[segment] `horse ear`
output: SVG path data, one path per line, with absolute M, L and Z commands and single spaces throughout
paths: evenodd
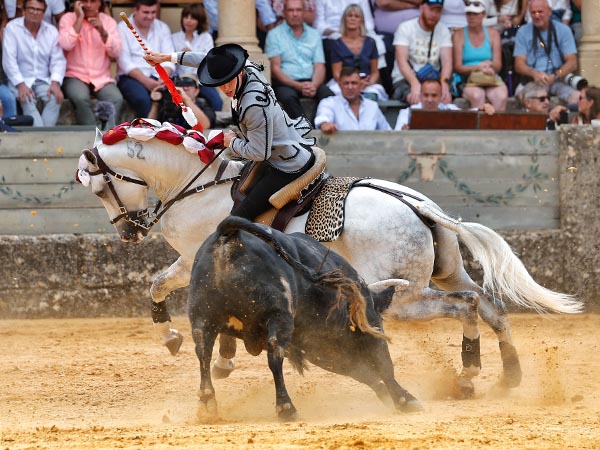
M 94 147 L 97 147 L 101 142 L 102 144 L 102 137 L 103 135 L 100 129 L 96 128 L 96 132 L 94 144 Z
M 98 169 L 96 156 L 88 149 L 84 149 L 82 153 L 83 153 L 83 155 L 87 161 L 92 171 L 94 171 Z

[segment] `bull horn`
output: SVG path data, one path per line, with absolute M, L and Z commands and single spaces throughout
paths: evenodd
M 394 286 L 396 292 L 407 289 L 409 285 L 408 281 L 404 279 L 389 279 L 375 282 L 368 285 L 368 289 L 372 292 L 376 294 L 382 292 L 388 288 Z

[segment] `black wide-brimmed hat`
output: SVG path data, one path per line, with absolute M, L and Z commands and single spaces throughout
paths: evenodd
M 197 72 L 199 81 L 201 85 L 209 87 L 215 87 L 220 86 L 232 80 L 242 69 L 248 57 L 248 53 L 244 48 L 237 44 L 226 44 L 212 48 L 207 54 L 200 64 Z

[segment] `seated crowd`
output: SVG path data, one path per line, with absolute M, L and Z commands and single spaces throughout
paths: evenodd
M 548 114 L 548 130 L 567 122 L 571 111 L 573 123 L 584 124 L 600 118 L 598 90 L 572 75 L 577 72 L 577 44 L 581 36 L 581 0 L 257 0 L 257 37 L 270 61 L 273 88 L 280 103 L 292 119 L 305 114 L 322 132 L 331 133 L 340 130 L 408 129 L 411 109 L 458 109 L 458 105 L 490 114 L 506 111 L 510 96 L 517 97 L 522 110 Z M 102 0 L 75 0 L 67 13 L 64 0 L 7 0 L 2 3 L 0 94 L 1 124 L 56 126 L 64 98 L 72 101 L 77 124 L 111 127 L 119 120 L 125 101 L 135 116 L 187 125 L 177 107 L 171 106 L 171 96 L 154 69 L 144 61 L 145 52 L 124 21 L 117 23 Z M 158 18 L 160 0 L 133 0 L 133 11 L 129 19 L 149 49 L 162 53 L 189 51 L 207 53 L 213 46 L 217 31 L 217 1 L 208 0 L 183 6 L 179 30 L 173 30 Z M 204 128 L 214 127 L 224 102 L 216 89 L 200 86 L 193 69 L 171 62 L 162 64 L 186 106 L 193 111 Z M 389 124 L 378 105 L 392 101 L 400 110 L 397 122 Z M 110 67 L 116 61 L 117 72 L 114 78 Z

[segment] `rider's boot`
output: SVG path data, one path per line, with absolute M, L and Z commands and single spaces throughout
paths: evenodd
M 151 313 L 154 326 L 163 343 L 168 349 L 171 355 L 175 356 L 178 352 L 181 346 L 183 339 L 183 335 L 173 328 L 171 328 L 171 319 L 166 305 L 166 301 L 156 302 L 151 301 Z

